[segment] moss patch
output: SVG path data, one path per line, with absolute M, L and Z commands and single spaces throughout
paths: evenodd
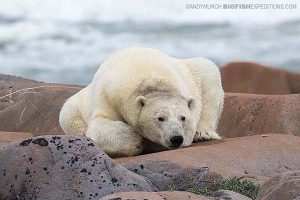
M 226 179 L 221 178 L 221 179 L 214 180 L 210 181 L 207 185 L 200 186 L 195 180 L 196 179 L 189 176 L 190 177 L 186 177 L 190 182 L 192 184 L 181 186 L 183 185 L 178 184 L 174 184 L 170 186 L 170 190 L 185 191 L 191 192 L 196 194 L 201 195 L 211 196 L 215 191 L 222 190 L 228 190 L 233 191 L 246 196 L 252 199 L 255 199 L 258 193 L 259 187 L 259 186 L 254 184 L 253 182 L 246 180 L 241 180 L 237 177 L 233 177 Z
M 219 189 L 224 190 L 230 190 L 246 196 L 252 199 L 255 199 L 257 196 L 259 190 L 259 186 L 254 184 L 253 182 L 247 180 L 243 180 L 241 181 L 236 177 L 232 177 L 228 179 L 222 179 L 218 181 Z

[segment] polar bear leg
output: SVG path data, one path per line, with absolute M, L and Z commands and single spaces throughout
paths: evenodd
M 198 122 L 196 134 L 195 133 L 194 140 L 195 142 L 199 141 L 203 141 L 215 139 L 222 139 L 218 134 L 216 131 L 218 123 L 219 118 L 222 110 L 223 104 L 223 95 L 218 92 L 217 92 L 220 88 L 216 86 L 212 86 L 211 89 L 202 91 L 203 92 L 202 101 L 203 105 L 201 114 L 199 122 Z
M 208 59 L 200 58 L 194 58 L 190 59 L 185 59 L 185 62 L 189 65 L 193 75 L 198 88 L 199 88 L 199 93 L 201 97 L 202 107 L 201 115 L 197 126 L 197 130 L 194 139 L 195 142 L 200 141 L 216 139 L 223 139 L 216 132 L 217 127 L 220 116 L 223 108 L 224 96 L 224 92 L 222 87 L 221 78 L 219 70 L 215 64 Z
M 89 124 L 86 136 L 94 140 L 96 144 L 100 146 L 100 148 L 110 156 L 130 156 L 140 154 L 142 151 L 142 137 L 137 133 L 127 124 L 121 121 L 113 121 L 105 118 L 101 118 L 97 117 L 92 120 Z
M 200 119 L 198 123 L 197 130 L 193 141 L 199 141 L 215 139 L 221 139 L 221 138 L 216 131 L 218 123 L 219 118 L 221 114 L 223 108 L 224 94 L 222 86 L 220 73 L 218 68 L 210 60 L 197 67 L 199 74 L 202 80 L 201 83 L 202 101 L 202 105 L 203 105 L 201 114 Z
M 72 97 L 63 105 L 63 106 L 60 112 L 59 121 L 62 128 L 65 133 L 69 135 L 85 135 L 87 129 L 87 125 L 82 118 L 78 108 L 78 106 L 76 98 L 75 99 L 76 96 Z

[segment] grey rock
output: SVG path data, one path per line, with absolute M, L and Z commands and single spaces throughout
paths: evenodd
M 88 138 L 79 136 L 44 136 L 30 139 L 4 147 L 0 152 L 0 199 L 56 199 L 98 199 L 109 194 L 120 192 L 133 191 L 156 191 L 157 189 L 145 178 L 128 170 L 114 161 L 104 153 Z
M 148 178 L 152 183 L 154 185 L 159 189 L 159 191 L 169 190 L 169 186 L 173 184 L 174 182 L 174 177 L 178 174 L 183 170 L 178 164 L 167 161 L 159 161 L 155 162 L 149 161 L 150 162 L 146 161 L 138 164 L 126 165 L 125 167 L 135 173 Z
M 157 187 L 160 191 L 169 190 L 174 190 L 187 191 L 192 188 L 201 188 L 210 187 L 208 188 L 214 187 L 214 181 L 222 178 L 222 176 L 214 172 L 210 172 L 207 167 L 193 168 L 184 168 L 177 164 L 169 161 L 160 160 L 155 162 L 150 160 L 151 161 L 145 161 L 138 164 L 136 163 L 125 165 L 125 167 L 134 172 L 140 175 L 149 179 L 155 187 Z

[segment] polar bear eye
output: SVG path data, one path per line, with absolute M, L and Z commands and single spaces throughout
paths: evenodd
M 185 117 L 183 115 L 181 118 L 182 121 L 185 121 Z
M 161 122 L 165 121 L 165 118 L 161 117 L 158 117 L 158 121 L 162 121 Z
M 145 106 L 143 105 L 145 105 L 143 101 L 140 101 L 140 106 L 143 107 Z

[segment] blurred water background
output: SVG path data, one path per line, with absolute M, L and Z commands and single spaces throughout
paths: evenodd
M 53 82 L 87 84 L 103 60 L 116 50 L 127 45 L 133 45 L 157 48 L 172 56 L 183 58 L 198 56 L 203 56 L 212 59 L 219 65 L 235 60 L 246 60 L 294 71 L 300 71 L 300 2 L 296 0 L 234 0 L 218 1 L 200 0 L 196 1 L 186 0 L 129 0 L 125 1 L 111 0 L 0 0 L 0 73 L 10 74 L 47 82 Z M 212 3 L 214 2 L 231 3 L 289 3 L 298 4 L 296 10 L 196 10 L 186 9 L 186 3 Z

